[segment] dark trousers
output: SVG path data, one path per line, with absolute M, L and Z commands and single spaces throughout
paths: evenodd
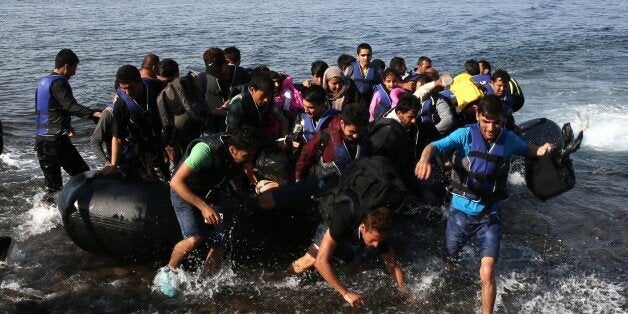
M 35 144 L 35 148 L 40 166 L 44 174 L 45 179 L 45 183 L 49 193 L 59 191 L 62 187 L 62 182 L 61 167 L 71 176 L 73 176 L 89 170 L 89 168 L 74 146 L 67 135 L 61 135 L 52 140 L 38 138 Z

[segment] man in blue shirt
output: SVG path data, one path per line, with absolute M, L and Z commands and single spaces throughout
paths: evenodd
M 534 158 L 542 156 L 551 149 L 551 144 L 547 143 L 540 147 L 527 143 L 503 127 L 503 101 L 495 95 L 488 95 L 479 102 L 476 111 L 477 123 L 458 129 L 443 139 L 433 142 L 426 146 L 415 168 L 415 175 L 420 179 L 427 179 L 432 172 L 431 158 L 436 154 L 442 154 L 455 150 L 452 175 L 452 183 L 449 189 L 453 196 L 446 229 L 446 268 L 451 268 L 460 250 L 474 234 L 477 239 L 481 258 L 480 275 L 482 283 L 482 305 L 483 313 L 492 313 L 496 294 L 494 266 L 498 258 L 501 237 L 500 228 L 500 201 L 507 198 L 505 191 L 508 172 L 508 160 L 512 154 Z

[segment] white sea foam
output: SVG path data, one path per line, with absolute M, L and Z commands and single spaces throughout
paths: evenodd
M 21 168 L 29 167 L 28 166 L 29 164 L 33 164 L 33 161 L 29 158 L 24 158 L 21 154 L 10 151 L 8 152 L 7 153 L 6 149 L 4 153 L 0 155 L 0 161 L 10 167 Z
M 518 172 L 512 171 L 514 172 L 510 172 L 508 178 L 508 183 L 515 186 L 523 186 L 527 183 L 526 182 L 525 178 L 522 172 Z
M 61 223 L 59 214 L 56 206 L 46 206 L 41 204 L 41 200 L 44 195 L 44 191 L 33 195 L 32 202 L 33 206 L 29 210 L 18 217 L 20 223 L 17 227 L 17 232 L 15 232 L 19 241 L 26 239 L 32 236 L 44 233 L 54 228 Z
M 623 105 L 577 104 L 575 105 L 566 103 L 561 105 L 554 109 L 546 111 L 545 115 L 550 119 L 562 126 L 563 123 L 570 122 L 575 134 L 579 131 L 581 125 L 586 127 L 581 147 L 588 148 L 599 151 L 605 151 L 624 152 L 628 151 L 628 123 L 628 114 Z
M 23 296 L 21 297 L 27 297 L 42 298 L 46 295 L 40 291 L 35 289 L 22 287 L 20 280 L 3 280 L 0 284 L 0 289 L 5 289 L 18 292 Z
M 620 284 L 607 282 L 593 275 L 582 277 L 573 277 L 562 279 L 558 286 L 551 289 L 545 289 L 533 298 L 522 303 L 521 312 L 546 313 L 565 313 L 572 312 L 595 313 L 627 313 L 625 308 L 626 300 L 626 283 Z

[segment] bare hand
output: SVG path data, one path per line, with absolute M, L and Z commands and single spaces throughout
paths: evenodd
M 430 162 L 423 159 L 422 159 L 417 162 L 415 169 L 415 176 L 419 179 L 424 180 L 430 177 L 432 168 L 432 166 Z
M 118 173 L 119 171 L 118 167 L 114 165 L 113 166 L 110 162 L 106 162 L 105 165 L 105 167 L 97 172 L 96 174 L 99 175 L 107 176 L 111 176 Z
M 200 209 L 203 217 L 205 221 L 205 223 L 212 225 L 216 225 L 220 223 L 220 218 L 216 211 L 211 207 L 211 206 L 207 205 Z
M 554 147 L 551 143 L 545 143 L 544 145 L 540 146 L 538 150 L 537 151 L 537 156 L 540 157 L 551 151 Z
M 246 162 L 248 163 L 243 164 L 243 167 L 244 171 L 248 178 L 250 183 L 253 185 L 256 185 L 258 181 L 258 180 L 255 174 L 257 170 L 251 162 Z
M 100 118 L 101 116 L 101 112 L 99 111 L 97 111 L 93 113 L 92 116 L 92 117 L 96 118 Z
M 356 307 L 364 304 L 362 296 L 360 294 L 352 292 L 353 291 L 349 291 L 343 295 L 343 297 L 352 307 Z

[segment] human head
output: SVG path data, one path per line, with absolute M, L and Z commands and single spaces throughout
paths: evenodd
M 389 67 L 397 72 L 397 74 L 401 76 L 404 75 L 407 70 L 406 62 L 405 62 L 404 58 L 400 57 L 394 57 L 390 60 Z
M 261 71 L 254 74 L 251 78 L 249 85 L 249 91 L 254 101 L 257 106 L 262 106 L 266 105 L 273 96 L 275 90 L 275 86 L 269 72 Z
M 478 62 L 480 73 L 480 74 L 489 75 L 491 74 L 491 66 L 489 62 L 485 60 L 479 60 Z
M 318 85 L 311 85 L 304 90 L 302 94 L 303 102 L 303 108 L 305 113 L 311 118 L 317 120 L 327 109 L 327 100 L 326 96 L 325 91 L 322 86 Z
M 417 83 L 418 80 L 420 75 L 415 73 L 416 72 L 406 72 L 406 74 L 402 77 L 402 81 L 400 85 L 404 88 L 403 89 L 410 93 L 414 93 L 416 89 Z
M 140 98 L 143 90 L 142 81 L 141 76 L 139 70 L 135 66 L 128 64 L 129 65 L 124 65 L 119 68 L 116 75 L 115 87 L 120 89 L 129 96 L 133 98 Z
M 370 63 L 372 63 L 374 67 L 378 72 L 381 75 L 386 68 L 386 65 L 384 61 L 380 59 L 375 59 Z
M 439 77 L 439 73 L 435 68 L 431 67 L 427 69 L 422 73 L 425 75 L 429 77 L 430 79 L 430 81 L 434 81 L 438 79 Z
M 482 135 L 489 142 L 494 142 L 499 134 L 502 125 L 504 104 L 502 99 L 495 95 L 488 95 L 479 100 L 476 112 L 476 120 L 478 121 Z
M 399 87 L 399 83 L 401 82 L 401 79 L 399 75 L 394 69 L 390 68 L 387 68 L 382 74 L 382 83 L 389 93 L 393 88 Z
M 224 71 L 227 66 L 226 59 L 223 50 L 219 48 L 215 47 L 211 47 L 204 52 L 203 57 L 207 73 L 213 76 L 219 78 Z
M 425 56 L 420 56 L 417 62 L 417 66 L 415 69 L 415 71 L 419 74 L 423 74 L 425 70 L 432 67 L 432 61 L 429 57 Z
M 179 68 L 177 62 L 170 58 L 162 59 L 157 66 L 157 79 L 163 82 L 170 82 L 179 76 Z
M 357 59 L 359 63 L 362 68 L 366 68 L 369 66 L 372 56 L 372 49 L 370 45 L 366 43 L 362 43 L 360 44 L 359 44 L 356 51 L 357 57 Z
M 64 48 L 66 49 L 61 49 L 58 53 L 55 58 L 55 72 L 63 75 L 69 78 L 74 75 L 75 75 L 77 67 L 79 63 L 79 59 L 77 55 L 70 49 Z
M 421 105 L 420 100 L 416 97 L 407 93 L 403 93 L 400 97 L 395 108 L 395 112 L 401 123 L 406 127 L 411 124 L 415 123 L 415 118 L 418 111 Z
M 357 60 L 356 58 L 350 55 L 346 54 L 342 54 L 338 57 L 337 62 L 337 66 L 343 71 L 350 66 Z
M 152 53 L 148 53 L 143 59 L 141 65 L 141 69 L 144 70 L 148 71 L 148 76 L 151 78 L 156 78 L 157 72 L 157 66 L 160 61 L 160 59 L 156 54 Z
M 234 46 L 229 46 L 224 49 L 224 53 L 226 61 L 228 64 L 232 64 L 238 66 L 240 65 L 241 59 L 241 54 L 239 49 Z
M 313 84 L 317 85 L 321 85 L 322 83 L 323 77 L 325 70 L 329 67 L 327 63 L 321 60 L 315 60 L 311 65 L 311 73 L 313 80 Z
M 365 107 L 360 104 L 356 103 L 350 103 L 343 106 L 340 116 L 341 120 L 340 124 L 345 140 L 354 141 L 358 139 L 364 130 L 368 123 L 368 118 L 369 114 Z
M 250 126 L 242 126 L 232 131 L 226 143 L 229 153 L 236 163 L 243 163 L 249 161 L 251 161 L 253 156 L 256 152 L 259 141 L 259 130 Z
M 505 70 L 501 69 L 497 69 L 491 76 L 490 84 L 492 88 L 495 95 L 499 97 L 504 97 L 506 89 L 510 81 L 510 76 Z
M 366 246 L 377 248 L 385 239 L 388 236 L 392 229 L 393 217 L 390 209 L 385 207 L 379 207 L 367 213 L 363 218 L 359 226 L 359 232 Z
M 323 76 L 323 85 L 324 89 L 336 94 L 340 92 L 347 82 L 346 81 L 345 76 L 343 72 L 338 66 L 333 66 L 328 68 L 325 72 Z
M 464 65 L 465 71 L 468 74 L 474 76 L 474 75 L 478 75 L 480 72 L 479 65 L 477 61 L 473 59 L 469 59 L 471 60 L 467 60 Z
M 285 74 L 276 72 L 277 71 L 270 71 L 269 74 L 272 80 L 273 80 L 274 88 L 274 92 L 276 93 L 280 93 L 281 89 L 281 84 L 282 86 L 283 80 L 287 77 Z

